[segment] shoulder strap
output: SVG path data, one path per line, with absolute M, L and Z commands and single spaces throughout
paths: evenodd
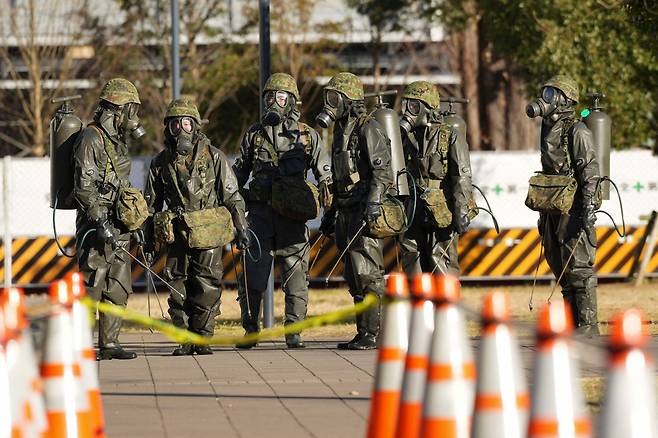
M 104 174 L 103 179 L 103 184 L 107 183 L 108 173 L 111 168 L 118 176 L 118 167 L 116 161 L 116 151 L 112 142 L 103 131 L 97 126 L 93 124 L 88 125 L 93 128 L 98 132 L 101 137 L 103 141 L 104 149 L 108 158 L 106 165 Z
M 578 122 L 574 119 L 570 118 L 566 119 L 561 131 L 560 141 L 561 143 L 561 148 L 564 150 L 567 166 L 571 173 L 573 173 L 571 154 L 569 148 L 569 136 L 573 126 Z
M 258 155 L 259 150 L 263 147 L 267 149 L 271 156 L 275 166 L 278 166 L 278 154 L 274 147 L 264 136 L 261 131 L 262 127 L 259 127 L 256 132 L 253 138 L 254 147 L 253 150 L 252 165 L 255 165 Z
M 444 175 L 448 175 L 448 162 L 447 158 L 451 133 L 452 129 L 450 126 L 444 123 L 440 123 L 439 128 L 438 149 L 441 156 L 443 171 Z

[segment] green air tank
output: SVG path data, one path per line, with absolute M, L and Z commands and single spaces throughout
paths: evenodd
M 592 133 L 597 158 L 599 166 L 600 176 L 610 177 L 611 130 L 612 124 L 611 119 L 603 110 L 599 103 L 600 99 L 606 96 L 602 93 L 595 92 L 586 94 L 592 101 L 592 106 L 585 113 L 584 121 L 586 125 Z M 610 196 L 610 186 L 608 181 L 604 181 L 601 185 L 601 192 L 603 200 L 608 200 Z
M 399 122 L 399 117 L 397 112 L 387 107 L 386 103 L 382 102 L 382 96 L 396 94 L 398 90 L 389 90 L 376 93 L 365 94 L 365 97 L 377 96 L 378 100 L 376 105 L 376 109 L 373 113 L 373 117 L 378 121 L 390 141 L 391 151 L 391 166 L 396 182 L 397 196 L 406 196 L 410 195 L 408 177 L 405 173 L 406 169 Z
M 50 208 L 64 209 L 68 210 L 77 208 L 73 195 L 73 187 L 74 171 L 72 159 L 73 147 L 77 137 L 83 127 L 83 122 L 74 114 L 69 102 L 82 97 L 77 95 L 52 99 L 50 103 L 62 103 L 50 123 L 49 133 L 50 141 L 50 162 L 51 168 L 50 191 Z
M 454 111 L 453 105 L 456 103 L 463 104 L 467 104 L 469 101 L 469 99 L 457 97 L 448 97 L 441 100 L 448 103 L 448 110 L 443 113 L 443 121 L 449 125 L 456 129 L 461 138 L 465 140 L 466 136 L 466 129 L 467 129 L 465 120 Z

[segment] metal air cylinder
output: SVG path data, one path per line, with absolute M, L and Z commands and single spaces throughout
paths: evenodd
M 74 143 L 78 133 L 83 129 L 83 122 L 74 114 L 69 105 L 69 101 L 80 96 L 75 96 L 66 98 L 53 99 L 53 103 L 64 102 L 55 114 L 51 121 L 49 130 L 51 179 L 50 180 L 50 207 L 55 209 L 55 201 L 57 197 L 56 209 L 76 209 L 76 204 L 73 198 L 73 184 L 74 172 L 72 156 Z
M 583 120 L 592 133 L 595 150 L 599 166 L 600 176 L 610 177 L 611 128 L 612 126 L 612 120 L 603 110 L 598 101 L 606 95 L 599 93 L 589 93 L 588 96 L 593 99 L 593 105 L 589 109 L 589 113 Z M 601 188 L 602 199 L 606 200 L 610 199 L 610 185 L 608 181 L 601 182 Z
M 397 112 L 382 105 L 374 111 L 373 115 L 377 121 L 381 124 L 386 134 L 390 141 L 391 147 L 391 166 L 395 180 L 396 180 L 397 196 L 409 196 L 409 185 L 407 176 L 404 172 L 406 167 L 400 130 L 399 119 Z

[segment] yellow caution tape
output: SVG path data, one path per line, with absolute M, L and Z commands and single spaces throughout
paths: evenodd
M 335 324 L 347 318 L 361 313 L 380 302 L 376 295 L 368 294 L 363 301 L 354 305 L 321 315 L 315 316 L 292 324 L 265 329 L 259 332 L 243 336 L 222 336 L 206 337 L 175 326 L 165 321 L 152 318 L 148 316 L 111 303 L 95 301 L 88 297 L 82 299 L 83 303 L 91 309 L 97 309 L 101 312 L 112 315 L 148 328 L 158 331 L 177 343 L 183 344 L 185 343 L 199 345 L 235 345 L 255 343 L 261 340 L 280 337 L 289 334 L 298 333 L 305 329 L 327 325 Z

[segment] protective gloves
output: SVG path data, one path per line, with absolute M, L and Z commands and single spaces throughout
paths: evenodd
M 118 243 L 115 235 L 107 218 L 99 220 L 96 224 L 96 230 L 97 238 L 103 242 L 111 245 L 115 250 L 118 244 Z
M 368 223 L 371 223 L 377 220 L 377 219 L 381 214 L 381 204 L 377 203 L 368 203 L 366 207 L 365 218 Z
M 242 229 L 237 231 L 236 247 L 240 250 L 244 250 L 252 246 L 252 241 L 251 234 L 248 229 Z
M 319 231 L 326 236 L 329 236 L 335 232 L 336 215 L 336 211 L 332 209 L 333 210 L 325 211 L 321 223 L 319 227 Z
M 594 204 L 589 204 L 584 207 L 583 214 L 583 222 L 584 230 L 588 239 L 591 245 L 595 245 L 596 239 L 595 227 L 596 217 L 595 212 L 596 210 Z
M 332 185 L 331 180 L 328 178 L 319 183 L 318 189 L 319 191 L 319 198 L 320 206 L 326 210 L 327 209 L 331 208 L 333 202 Z
M 467 230 L 470 224 L 470 220 L 467 215 L 462 215 L 464 216 L 458 216 L 453 219 L 453 227 L 455 231 L 459 234 L 464 234 Z

